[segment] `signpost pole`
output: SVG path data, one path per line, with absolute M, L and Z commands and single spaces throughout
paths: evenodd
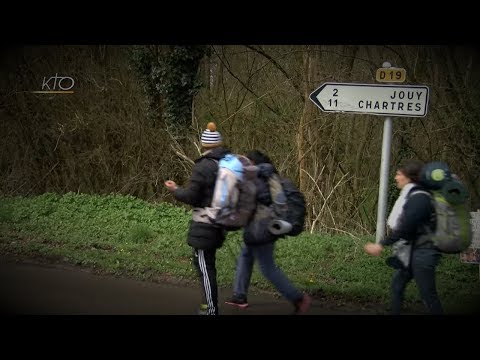
M 377 244 L 384 238 L 386 230 L 386 215 L 387 209 L 388 187 L 388 176 L 389 172 L 392 132 L 392 121 L 391 117 L 386 117 L 384 123 L 382 149 L 380 172 L 379 193 L 377 213 L 376 236 L 376 242 Z M 383 68 L 390 68 L 391 64 L 388 62 L 383 62 Z
M 388 190 L 388 183 L 390 159 L 390 154 L 392 134 L 392 121 L 391 117 L 386 117 L 384 123 L 382 149 L 380 172 L 379 195 L 377 214 L 376 235 L 376 244 L 385 236 L 385 231 Z

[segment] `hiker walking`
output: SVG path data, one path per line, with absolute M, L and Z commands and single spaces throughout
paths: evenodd
M 407 160 L 397 169 L 395 177 L 397 188 L 402 189 L 387 220 L 388 230 L 388 235 L 377 244 L 373 243 L 367 243 L 364 248 L 366 253 L 376 256 L 380 255 L 385 245 L 393 245 L 393 255 L 387 259 L 387 264 L 396 269 L 391 282 L 392 307 L 390 312 L 394 315 L 400 314 L 401 309 L 404 298 L 405 289 L 410 280 L 414 279 L 416 283 L 425 306 L 430 314 L 442 314 L 443 310 L 437 292 L 435 278 L 435 272 L 441 258 L 441 254 L 429 239 L 428 234 L 434 231 L 436 224 L 434 207 L 430 196 L 420 184 L 420 178 L 423 162 L 416 160 Z
M 293 304 L 296 313 L 305 313 L 309 308 L 312 301 L 310 296 L 299 291 L 290 281 L 279 267 L 275 263 L 274 256 L 275 242 L 283 235 L 275 235 L 268 230 L 271 219 L 269 213 L 272 202 L 268 179 L 277 172 L 267 155 L 255 150 L 248 153 L 247 158 L 258 167 L 258 175 L 255 181 L 257 191 L 256 200 L 257 205 L 255 213 L 251 220 L 244 229 L 243 236 L 243 242 L 240 254 L 237 260 L 237 265 L 234 280 L 234 290 L 233 297 L 227 300 L 226 304 L 244 308 L 248 307 L 247 295 L 255 259 L 258 261 L 260 269 L 264 277 L 272 283 L 280 293 L 284 297 Z
M 202 133 L 201 138 L 202 154 L 195 162 L 189 182 L 185 187 L 179 187 L 174 181 L 168 180 L 164 184 L 173 194 L 177 200 L 193 206 L 193 216 L 189 228 L 187 242 L 193 249 L 193 264 L 198 273 L 203 290 L 203 300 L 198 314 L 213 315 L 218 315 L 218 293 L 216 275 L 216 250 L 222 246 L 226 236 L 226 232 L 222 227 L 212 224 L 207 216 L 203 216 L 204 208 L 211 206 L 218 169 L 218 161 L 231 152 L 224 147 L 221 134 L 217 131 L 214 123 L 210 122 Z

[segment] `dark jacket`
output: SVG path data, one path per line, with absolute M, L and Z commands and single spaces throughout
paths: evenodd
M 213 149 L 196 160 L 193 168 L 191 177 L 187 186 L 183 188 L 178 187 L 173 196 L 178 200 L 194 207 L 206 207 L 211 205 L 218 168 L 218 161 L 224 156 L 230 152 L 227 148 L 219 147 Z M 195 222 L 191 219 L 187 240 L 188 244 L 193 247 L 199 249 L 208 249 L 221 247 L 225 238 L 225 233 L 224 229 L 211 224 Z
M 268 181 L 271 176 L 277 171 L 272 164 L 264 163 L 257 165 L 257 177 L 255 180 L 255 184 L 257 191 L 256 199 L 257 203 L 265 205 L 269 207 L 272 203 L 271 195 Z
M 430 196 L 424 193 L 419 193 L 412 196 L 412 192 L 419 190 L 427 191 L 419 185 L 415 185 L 409 192 L 407 200 L 405 204 L 399 226 L 379 243 L 383 245 L 392 245 L 400 239 L 404 239 L 413 244 L 413 248 L 417 247 L 417 241 L 422 235 L 426 235 L 430 231 L 434 231 L 436 224 L 435 209 Z M 429 246 L 422 241 L 422 245 Z
M 250 222 L 245 226 L 243 237 L 245 244 L 249 245 L 258 245 L 273 242 L 279 238 L 279 236 L 274 235 L 267 229 L 272 219 L 272 211 L 270 206 L 272 202 L 268 180 L 273 173 L 277 173 L 273 165 L 266 163 L 263 164 L 258 164 L 258 175 L 255 181 L 255 185 L 257 190 L 256 200 L 257 206 L 256 211 Z

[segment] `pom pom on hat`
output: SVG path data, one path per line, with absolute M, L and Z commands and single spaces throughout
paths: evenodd
M 201 142 L 202 146 L 207 148 L 212 147 L 216 147 L 221 145 L 223 140 L 221 134 L 217 131 L 216 130 L 216 124 L 212 122 L 208 122 L 207 129 L 202 132 L 201 138 Z

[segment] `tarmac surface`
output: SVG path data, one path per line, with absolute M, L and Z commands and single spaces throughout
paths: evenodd
M 369 351 L 368 345 L 373 341 L 386 344 L 390 352 L 392 337 L 396 339 L 415 328 L 441 339 L 450 329 L 460 329 L 466 319 L 462 317 L 445 318 L 424 316 L 384 317 L 385 309 L 379 310 L 380 305 L 365 306 L 320 298 L 315 298 L 307 316 L 291 316 L 293 308 L 285 299 L 269 293 L 254 293 L 249 296 L 250 307 L 243 309 L 235 308 L 222 302 L 231 294 L 231 289 L 219 289 L 220 317 L 196 316 L 200 287 L 141 281 L 109 275 L 100 275 L 82 267 L 5 259 L 0 254 L 0 317 L 4 330 L 2 339 L 7 349 L 23 353 L 31 349 L 34 357 L 43 351 L 45 355 L 73 353 L 77 356 L 89 357 L 102 351 L 110 356 L 116 352 L 124 358 L 129 350 L 134 357 L 145 350 L 148 354 L 166 352 L 171 355 L 181 352 L 185 357 L 190 350 L 198 356 L 198 349 L 221 352 L 239 348 L 239 353 L 247 351 L 268 351 L 268 356 L 277 351 L 284 356 L 288 348 L 296 353 L 315 354 L 330 347 L 329 353 Z M 462 336 L 455 343 L 475 344 L 475 332 L 457 331 L 449 334 L 449 344 L 455 336 Z
M 13 261 L 0 257 L 0 313 L 4 315 L 196 315 L 200 298 L 200 287 L 190 286 L 142 281 L 109 275 L 99 275 L 82 267 Z M 249 308 L 242 309 L 223 303 L 232 293 L 231 289 L 221 289 L 219 291 L 219 310 L 221 315 L 293 315 L 293 307 L 287 300 L 273 294 L 256 292 L 249 294 Z M 305 315 L 376 315 L 385 314 L 385 309 L 373 305 L 349 304 L 314 297 L 311 308 Z

